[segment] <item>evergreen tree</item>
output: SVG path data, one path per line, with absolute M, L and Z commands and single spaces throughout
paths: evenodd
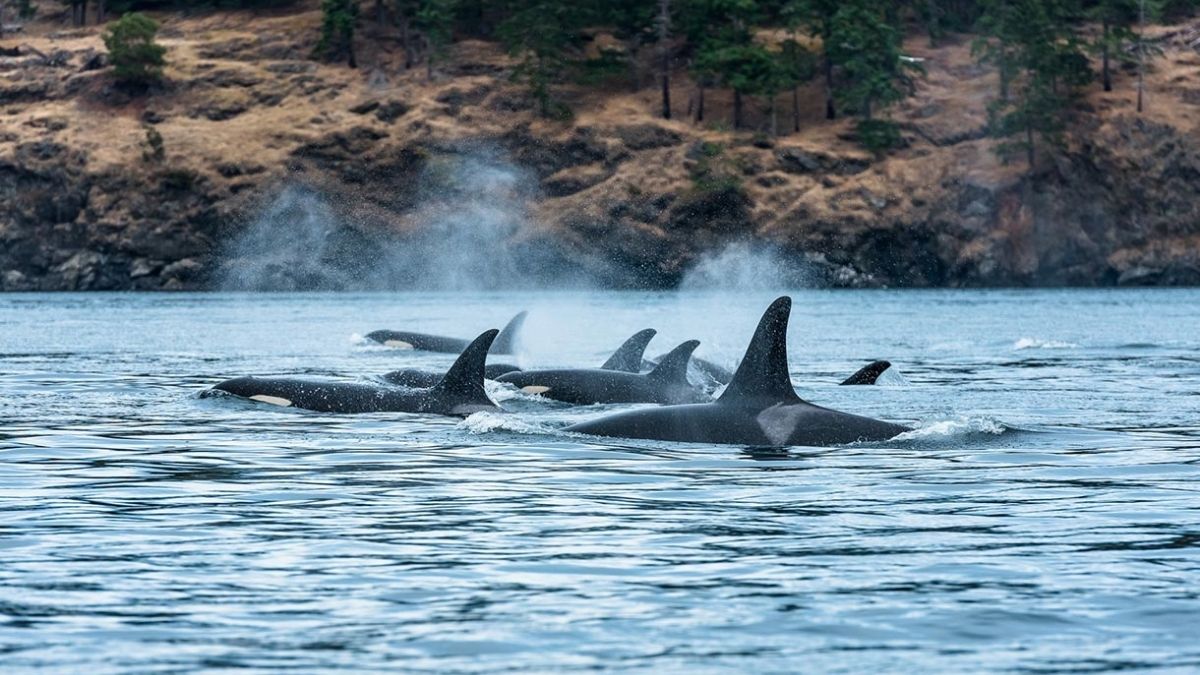
M 845 0 L 831 21 L 830 42 L 825 46 L 829 57 L 839 66 L 841 74 L 837 95 L 840 101 L 860 117 L 857 127 L 860 142 L 874 151 L 880 151 L 899 143 L 899 133 L 890 121 L 875 118 L 876 112 L 903 98 L 912 84 L 905 71 L 913 66 L 902 58 L 900 30 L 888 20 L 885 3 L 878 0 Z
M 109 25 L 102 37 L 108 53 L 108 58 L 113 67 L 114 76 L 122 83 L 143 86 L 159 80 L 162 76 L 166 49 L 154 41 L 158 28 L 158 23 L 143 14 L 135 12 L 127 14 Z
M 453 37 L 453 29 L 457 0 L 422 0 L 416 16 L 416 26 L 423 34 L 429 46 L 429 52 L 426 56 L 427 79 L 432 80 L 435 60 L 440 60 L 444 55 Z
M 358 3 L 354 0 L 322 0 L 322 18 L 321 35 L 316 48 L 317 55 L 330 60 L 338 60 L 345 58 L 349 67 L 353 69 L 357 66 L 353 42 L 355 27 L 358 15 Z
M 1133 41 L 1135 37 L 1132 27 L 1139 19 L 1139 0 L 1098 0 L 1088 14 L 1101 23 L 1101 30 L 1093 46 L 1101 55 L 1101 75 L 1103 91 L 1112 91 L 1112 85 L 1110 61 L 1113 54 L 1123 55 L 1123 47 Z
M 789 0 L 785 10 L 787 14 L 794 17 L 793 21 L 798 21 L 808 26 L 811 34 L 822 39 L 822 72 L 825 82 L 825 97 L 826 119 L 836 119 L 834 68 L 834 62 L 831 52 L 830 45 L 833 38 L 833 21 L 842 4 L 841 0 Z
M 513 11 L 498 27 L 498 32 L 511 53 L 521 59 L 514 72 L 514 78 L 527 84 L 538 103 L 540 114 L 544 116 L 569 114 L 568 110 L 552 98 L 550 86 L 554 80 L 562 76 L 572 60 L 568 53 L 579 37 L 579 31 L 592 17 L 588 8 L 575 5 L 565 0 L 513 0 Z
M 994 49 L 1002 50 L 1012 70 L 1010 95 L 993 103 L 990 110 L 994 135 L 1005 138 L 1016 137 L 1020 140 L 1007 141 L 1000 146 L 1001 153 L 1024 149 L 1030 167 L 1035 166 L 1037 142 L 1054 147 L 1062 145 L 1065 118 L 1077 88 L 1091 80 L 1091 70 L 1073 26 L 1079 8 L 1067 0 L 992 0 L 987 4 L 984 25 L 993 31 L 989 38 L 996 43 Z

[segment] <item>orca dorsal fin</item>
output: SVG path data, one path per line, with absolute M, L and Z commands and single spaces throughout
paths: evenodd
M 700 343 L 696 340 L 689 340 L 679 345 L 662 357 L 656 367 L 646 375 L 649 379 L 666 384 L 687 384 L 687 375 L 688 365 L 693 352 Z
M 511 354 L 515 353 L 517 341 L 520 332 L 527 315 L 527 311 L 521 311 L 512 318 L 499 333 L 492 345 L 497 354 Z
M 477 337 L 466 347 L 440 381 L 430 390 L 431 394 L 444 396 L 458 402 L 469 403 L 479 403 L 494 406 L 484 389 L 485 363 L 488 352 L 499 332 L 495 329 L 490 329 Z
M 645 349 L 650 341 L 657 334 L 655 329 L 645 329 L 636 333 L 626 340 L 603 364 L 600 369 L 636 373 L 640 372 Z
M 844 385 L 871 385 L 875 384 L 879 376 L 889 368 L 891 367 L 891 362 L 884 360 L 878 360 L 862 368 L 839 384 Z
M 774 301 L 764 313 L 741 362 L 725 390 L 718 399 L 719 403 L 763 402 L 768 404 L 801 402 L 800 397 L 796 395 L 790 379 L 787 356 L 786 336 L 791 306 L 791 297 L 783 296 Z

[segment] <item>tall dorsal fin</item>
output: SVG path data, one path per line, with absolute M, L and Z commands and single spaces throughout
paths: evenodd
M 439 383 L 430 390 L 432 394 L 447 396 L 460 403 L 477 403 L 495 405 L 488 396 L 484 388 L 485 362 L 489 349 L 499 332 L 495 329 L 489 329 L 473 340 L 459 356 Z
M 499 333 L 493 344 L 494 351 L 499 354 L 514 354 L 518 337 L 524 322 L 527 315 L 527 311 L 521 311 L 511 319 L 508 323 Z
M 656 334 L 655 329 L 645 329 L 636 333 L 629 338 L 607 359 L 600 369 L 636 373 L 640 372 L 644 352 L 649 342 Z
M 870 385 L 875 384 L 878 377 L 891 366 L 891 362 L 884 360 L 879 360 L 867 365 L 839 384 L 844 385 Z
M 677 346 L 663 357 L 652 371 L 646 375 L 649 379 L 666 384 L 686 384 L 688 364 L 691 358 L 692 353 L 700 343 L 695 340 L 689 340 Z
M 799 402 L 790 380 L 787 357 L 786 336 L 791 306 L 791 297 L 784 296 L 775 300 L 764 313 L 743 358 L 732 379 L 717 401 L 721 403 L 761 402 L 769 404 Z

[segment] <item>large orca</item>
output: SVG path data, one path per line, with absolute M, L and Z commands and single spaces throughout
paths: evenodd
M 645 329 L 628 338 L 609 358 L 600 368 L 604 369 L 637 372 L 646 346 L 656 333 L 653 329 Z M 409 368 L 389 372 L 379 377 L 387 383 L 406 387 L 423 388 L 434 386 L 443 376 L 439 372 L 421 369 Z M 523 370 L 517 366 L 509 364 L 486 364 L 484 378 L 494 380 L 505 374 Z
M 873 362 L 862 368 L 839 384 L 844 385 L 871 385 L 875 384 L 878 378 L 884 372 L 891 367 L 891 362 L 884 360 L 879 360 Z
M 667 354 L 654 370 L 646 374 L 608 369 L 580 369 L 530 370 L 507 374 L 499 378 L 500 382 L 511 383 L 527 392 L 574 404 L 621 403 L 651 403 L 670 404 L 706 400 L 708 396 L 687 381 L 687 367 L 692 352 L 699 343 L 693 340 L 683 343 Z M 634 363 L 640 363 L 640 356 Z
M 428 413 L 465 416 L 483 410 L 500 410 L 487 395 L 483 386 L 485 358 L 499 331 L 493 329 L 482 334 L 468 345 L 438 384 L 428 389 L 408 389 L 373 384 L 277 377 L 264 378 L 242 377 L 228 380 L 217 385 L 212 389 L 249 399 L 281 406 L 336 413 L 397 412 Z
M 642 409 L 611 415 L 566 427 L 567 431 L 604 436 L 702 443 L 726 443 L 756 446 L 833 445 L 853 442 L 886 440 L 911 429 L 904 426 L 824 408 L 804 401 L 795 393 L 789 376 L 786 345 L 786 334 L 792 299 L 785 296 L 774 301 L 764 314 L 734 376 L 718 400 L 710 403 Z
M 378 330 L 367 334 L 365 338 L 389 347 L 447 353 L 459 353 L 465 349 L 470 341 L 464 339 L 404 331 Z M 500 332 L 492 346 L 492 353 L 510 355 L 515 353 L 518 335 L 528 312 L 522 311 L 512 318 Z

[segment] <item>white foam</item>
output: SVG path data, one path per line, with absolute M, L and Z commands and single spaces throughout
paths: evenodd
M 893 440 L 909 440 L 950 438 L 978 434 L 1000 435 L 1008 429 L 1002 424 L 992 419 L 986 418 L 963 418 L 950 420 L 941 420 L 924 423 L 911 431 L 896 436 Z
M 1045 340 L 1036 338 L 1022 337 L 1013 344 L 1012 349 L 1016 350 L 1035 349 L 1074 349 L 1080 347 L 1076 343 L 1054 340 Z
M 500 413 L 492 411 L 483 411 L 472 414 L 457 425 L 472 434 L 480 434 L 498 431 L 532 434 L 540 434 L 551 433 L 551 430 L 529 422 L 508 413 Z

